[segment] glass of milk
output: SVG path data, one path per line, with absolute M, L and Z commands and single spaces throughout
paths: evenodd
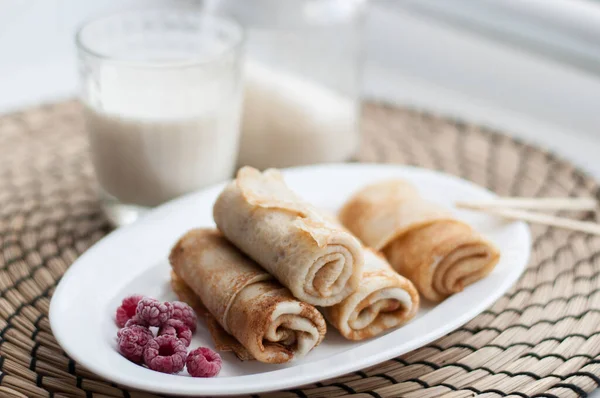
M 242 55 L 245 38 L 242 27 L 232 20 L 208 15 L 188 8 L 128 11 L 94 20 L 82 26 L 76 37 L 84 106 L 92 160 L 99 183 L 102 202 L 107 215 L 114 224 L 123 225 L 136 219 L 144 210 L 184 194 L 231 177 L 234 171 L 238 149 L 243 91 L 241 79 Z
M 247 46 L 245 68 L 245 95 L 239 165 L 249 165 L 260 168 L 279 167 L 328 162 L 342 162 L 354 158 L 360 142 L 360 102 L 363 55 L 363 36 L 366 5 L 366 0 L 206 0 L 209 12 L 232 15 L 247 29 Z

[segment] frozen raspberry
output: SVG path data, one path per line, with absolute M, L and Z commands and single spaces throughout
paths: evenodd
M 133 317 L 126 322 L 125 327 L 130 327 L 135 325 L 140 326 L 147 328 L 149 325 L 148 326 L 147 322 L 143 321 L 136 315 L 133 316 Z
M 169 319 L 171 318 L 173 311 L 173 307 L 171 303 L 165 302 L 161 302 L 155 299 L 144 297 L 138 302 L 136 314 L 141 321 L 146 323 L 151 326 L 157 326 L 159 327 Z
M 119 327 L 124 327 L 127 321 L 133 317 L 136 313 L 137 306 L 139 302 L 143 297 L 142 295 L 132 295 L 122 300 L 121 306 L 118 307 L 116 311 L 116 322 Z
M 181 340 L 187 348 L 189 346 L 192 338 L 192 333 L 189 327 L 185 323 L 180 320 L 174 319 L 170 319 L 162 325 L 158 332 L 158 336 L 165 335 L 171 335 Z
M 162 335 L 150 340 L 147 344 L 143 355 L 145 364 L 151 369 L 159 372 L 172 374 L 180 372 L 184 368 L 187 355 L 187 351 L 184 343 L 175 337 L 170 335 Z
M 209 348 L 201 347 L 194 350 L 190 351 L 186 361 L 187 369 L 189 374 L 194 377 L 214 377 L 220 372 L 222 365 L 222 360 L 219 354 Z
M 127 328 L 120 329 L 117 334 L 119 352 L 125 357 L 131 361 L 137 363 L 141 363 L 143 360 L 143 355 L 148 342 L 153 339 L 153 335 L 151 331 L 144 327 L 135 325 Z
M 127 334 L 126 330 L 130 329 L 132 330 L 137 334 L 145 334 L 149 336 L 149 338 L 154 338 L 152 331 L 146 327 L 141 325 L 133 324 L 129 325 L 131 326 L 127 326 L 118 330 L 117 335 L 117 339 L 120 339 L 123 334 Z M 132 322 L 127 322 L 130 323 Z
M 193 309 L 187 304 L 183 302 L 179 301 L 175 301 L 171 303 L 173 306 L 173 311 L 172 318 L 183 321 L 190 329 L 193 334 L 196 331 L 197 323 L 197 317 Z

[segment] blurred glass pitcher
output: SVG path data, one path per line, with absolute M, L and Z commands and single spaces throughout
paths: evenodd
M 363 36 L 366 2 L 362 0 L 230 0 L 210 1 L 206 4 L 209 11 L 231 15 L 246 27 L 248 33 L 245 66 L 245 100 L 238 166 L 249 165 L 259 168 L 279 167 L 350 160 L 356 154 L 360 141 L 360 97 L 363 57 Z

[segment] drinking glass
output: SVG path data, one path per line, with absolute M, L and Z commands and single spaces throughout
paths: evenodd
M 88 22 L 78 31 L 76 39 L 81 78 L 81 98 L 84 108 L 92 160 L 99 183 L 100 197 L 107 215 L 114 224 L 122 225 L 133 221 L 145 210 L 184 194 L 231 177 L 234 171 L 238 149 L 242 100 L 241 59 L 245 40 L 242 27 L 232 20 L 186 9 L 158 9 L 121 12 Z

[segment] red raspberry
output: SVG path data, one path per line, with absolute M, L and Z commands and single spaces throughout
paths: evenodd
M 193 309 L 187 304 L 183 302 L 179 301 L 175 301 L 171 303 L 173 306 L 173 313 L 172 318 L 183 321 L 190 329 L 193 334 L 196 331 L 197 323 L 197 317 Z
M 125 327 L 130 327 L 135 325 L 140 326 L 147 328 L 149 325 L 145 322 L 140 319 L 137 315 L 134 315 L 133 317 L 126 322 Z
M 222 360 L 219 354 L 209 348 L 201 347 L 190 352 L 186 361 L 187 369 L 189 374 L 194 377 L 214 377 L 220 372 L 222 365 Z
M 173 313 L 173 307 L 171 303 L 159 301 L 148 297 L 144 297 L 138 302 L 136 314 L 142 322 L 146 322 L 149 326 L 157 326 L 159 327 L 169 319 L 170 319 Z
M 143 297 L 142 295 L 136 295 L 138 294 L 127 297 L 122 300 L 121 306 L 118 307 L 116 311 L 116 321 L 117 325 L 121 328 L 125 326 L 126 322 L 133 317 L 136 313 L 136 309 L 139 302 Z
M 189 327 L 185 323 L 180 320 L 174 319 L 170 319 L 162 325 L 158 332 L 158 336 L 165 335 L 170 335 L 175 337 L 181 340 L 187 348 L 189 346 L 192 338 L 192 333 Z
M 186 348 L 183 342 L 171 335 L 162 335 L 150 340 L 146 346 L 143 356 L 145 364 L 151 369 L 159 372 L 172 374 L 180 372 L 184 368 L 187 354 Z
M 125 357 L 131 361 L 137 363 L 141 363 L 143 359 L 144 350 L 149 341 L 153 340 L 153 335 L 150 330 L 141 326 L 134 325 L 126 328 L 120 329 L 117 334 L 119 352 Z

